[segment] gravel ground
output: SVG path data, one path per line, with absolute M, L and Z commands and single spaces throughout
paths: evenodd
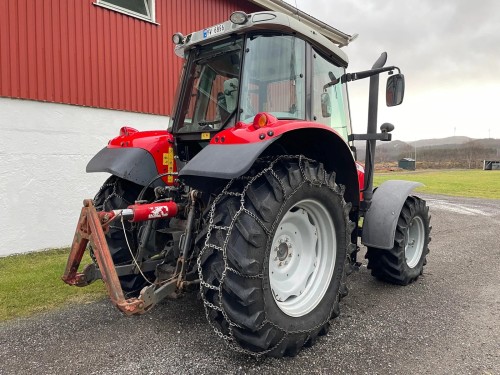
M 351 373 L 356 374 L 500 374 L 500 276 L 498 235 L 500 231 L 500 200 L 487 200 L 425 196 L 431 207 L 433 227 L 431 249 L 424 275 L 415 283 L 405 288 L 389 285 L 373 280 L 365 266 L 350 277 L 350 294 L 342 301 L 340 317 L 333 322 L 329 334 L 321 339 L 314 347 L 304 350 L 294 358 L 256 360 L 229 350 L 213 333 L 206 322 L 201 302 L 193 294 L 178 300 L 166 301 L 146 315 L 126 318 L 114 309 L 107 300 L 76 306 L 26 319 L 21 319 L 0 324 L 0 374 L 121 374 L 131 372 L 142 374 L 216 374 L 224 373 L 247 374 Z

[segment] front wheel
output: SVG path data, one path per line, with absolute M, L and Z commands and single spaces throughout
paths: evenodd
M 282 157 L 256 168 L 249 175 L 233 180 L 215 200 L 210 211 L 208 233 L 198 261 L 201 284 L 201 293 L 205 306 L 208 320 L 219 336 L 224 337 L 238 349 L 251 354 L 276 356 L 295 355 L 305 345 L 312 345 L 318 336 L 327 332 L 329 320 L 339 315 L 339 300 L 345 278 L 345 267 L 350 251 L 350 235 L 354 226 L 349 220 L 350 207 L 343 199 L 343 188 L 335 183 L 335 175 L 326 172 L 321 164 L 299 158 Z
M 393 248 L 388 250 L 369 247 L 366 256 L 368 260 L 368 269 L 371 269 L 372 275 L 379 279 L 393 284 L 402 285 L 407 285 L 415 280 L 423 273 L 423 269 L 426 263 L 426 257 L 429 251 L 428 246 L 430 239 L 430 230 L 431 232 L 429 209 L 424 200 L 410 195 L 406 200 L 399 216 L 397 224 Z

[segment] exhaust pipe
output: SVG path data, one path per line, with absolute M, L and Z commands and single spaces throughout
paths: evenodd
M 365 171 L 365 185 L 363 190 L 365 210 L 369 209 L 373 195 L 373 181 L 375 157 L 376 145 L 376 139 L 366 140 Z M 370 77 L 368 114 L 367 135 L 373 135 L 377 134 L 378 108 L 379 78 L 379 74 L 375 74 Z M 387 60 L 387 53 L 384 51 L 371 68 L 374 69 L 382 68 L 385 64 Z

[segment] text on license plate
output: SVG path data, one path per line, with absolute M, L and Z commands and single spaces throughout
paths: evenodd
M 214 35 L 225 31 L 225 27 L 224 24 L 219 24 L 207 29 L 204 29 L 203 32 L 203 38 L 205 39 Z

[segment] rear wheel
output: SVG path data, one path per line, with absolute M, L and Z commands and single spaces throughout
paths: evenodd
M 428 246 L 430 239 L 430 230 L 431 232 L 429 210 L 425 201 L 413 196 L 409 196 L 406 200 L 399 216 L 394 241 L 394 247 L 389 250 L 380 249 L 369 247 L 366 256 L 368 260 L 368 268 L 371 269 L 372 275 L 381 280 L 400 285 L 407 285 L 417 279 L 423 272 L 423 268 L 426 263 L 426 257 L 429 251 Z
M 218 335 L 225 338 L 239 350 L 258 355 L 284 356 L 297 354 L 304 345 L 312 345 L 320 334 L 326 334 L 330 319 L 339 315 L 339 300 L 345 277 L 345 267 L 350 251 L 350 234 L 354 226 L 349 220 L 350 206 L 343 200 L 343 189 L 335 183 L 335 175 L 325 172 L 321 164 L 299 158 L 281 157 L 263 165 L 257 161 L 255 171 L 249 175 L 232 181 L 215 200 L 210 211 L 208 234 L 198 260 L 202 294 L 208 319 Z
M 116 209 L 123 209 L 134 203 L 143 187 L 142 186 L 115 176 L 112 176 L 107 179 L 94 198 L 94 204 L 97 211 L 108 211 Z M 115 266 L 132 263 L 132 256 L 125 239 L 124 228 L 131 249 L 134 251 L 137 249 L 137 235 L 138 229 L 135 224 L 125 221 L 123 227 L 121 221 L 110 223 L 109 230 L 105 235 L 108 247 L 110 251 Z M 135 275 L 120 276 L 120 282 L 123 290 L 127 297 L 136 296 L 147 283 L 141 274 Z M 147 277 L 154 278 L 154 273 L 146 274 Z

